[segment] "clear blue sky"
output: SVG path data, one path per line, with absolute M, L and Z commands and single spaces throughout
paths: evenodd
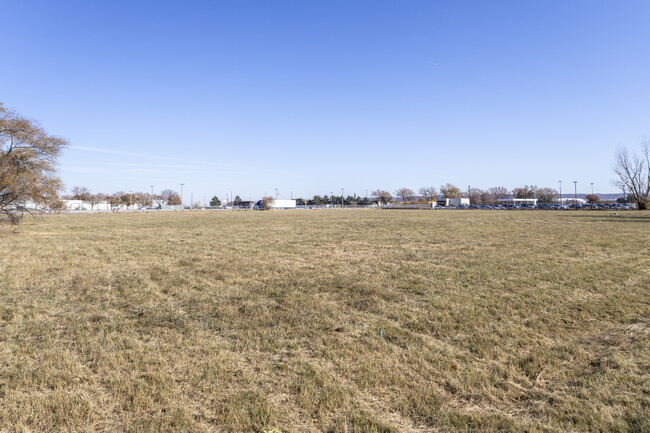
M 637 147 L 641 137 L 650 134 L 650 1 L 475 1 L 260 1 L 152 2 L 26 1 L 2 2 L 3 64 L 0 70 L 0 102 L 40 122 L 49 132 L 66 137 L 71 144 L 60 160 L 61 177 L 68 188 L 79 184 L 97 192 L 179 189 L 185 183 L 185 197 L 224 196 L 228 191 L 253 200 L 278 188 L 281 198 L 345 192 L 364 195 L 366 190 L 437 186 L 450 181 L 460 187 L 520 186 L 526 184 L 556 187 L 561 178 L 566 189 L 577 179 L 579 191 L 587 192 L 592 181 L 597 192 L 613 192 L 611 164 L 617 146 Z

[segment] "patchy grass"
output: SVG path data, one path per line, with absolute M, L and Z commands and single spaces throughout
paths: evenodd
M 265 432 L 587 431 L 650 431 L 650 213 L 608 212 L 356 211 L 227 212 L 49 216 L 43 221 L 26 221 L 15 234 L 3 233 L 0 248 L 0 431 Z

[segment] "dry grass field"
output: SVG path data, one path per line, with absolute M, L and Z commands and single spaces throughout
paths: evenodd
M 24 221 L 15 231 L 0 234 L 0 431 L 259 432 L 650 431 L 650 214 L 637 212 L 437 211 L 365 211 L 361 210 L 62 215 Z

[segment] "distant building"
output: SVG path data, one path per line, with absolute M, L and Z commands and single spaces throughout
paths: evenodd
M 470 206 L 470 198 L 439 198 L 435 200 L 437 206 L 449 207 Z

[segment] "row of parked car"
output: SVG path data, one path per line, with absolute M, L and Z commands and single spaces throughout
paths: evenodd
M 607 209 L 620 210 L 629 210 L 636 209 L 636 205 L 632 203 L 614 203 L 584 204 L 579 203 L 575 204 L 562 204 L 553 203 L 547 204 L 534 205 L 530 204 L 518 205 L 478 205 L 474 204 L 469 206 L 463 205 L 456 207 L 441 207 L 441 209 L 488 209 L 492 210 L 523 209 L 558 210 L 577 209 L 584 209 L 603 210 Z

